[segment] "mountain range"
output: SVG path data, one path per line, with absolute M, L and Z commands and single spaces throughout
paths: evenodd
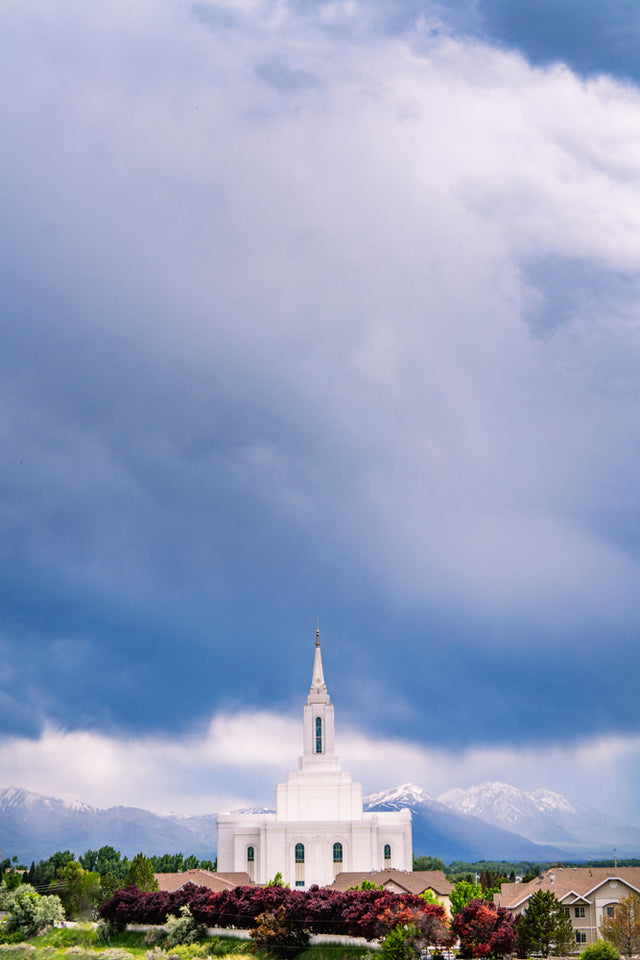
M 419 786 L 407 784 L 364 797 L 365 810 L 395 810 L 408 807 L 413 813 L 413 853 L 439 857 L 445 861 L 494 859 L 537 861 L 612 857 L 615 846 L 619 858 L 640 856 L 640 828 L 626 826 L 594 809 L 574 804 L 563 796 L 543 789 L 528 793 L 500 782 L 449 791 L 435 799 Z M 17 856 L 21 862 L 44 859 L 57 850 L 69 849 L 77 854 L 109 844 L 130 857 L 141 850 L 149 854 L 181 852 L 212 860 L 215 856 L 217 815 L 158 814 L 139 808 L 122 806 L 100 809 L 79 801 L 45 796 L 14 787 L 0 790 L 0 856 Z
M 615 848 L 619 858 L 640 856 L 640 829 L 625 825 L 595 809 L 573 803 L 561 795 L 542 789 L 529 793 L 502 782 L 487 783 L 466 790 L 454 789 L 434 799 L 421 788 L 408 784 L 366 797 L 366 809 L 392 810 L 408 807 L 413 813 L 413 849 L 416 854 L 425 853 L 440 857 L 447 862 L 454 860 L 504 859 L 511 861 L 530 861 L 613 858 Z

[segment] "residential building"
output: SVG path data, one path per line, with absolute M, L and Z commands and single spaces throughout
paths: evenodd
M 367 873 L 359 872 L 343 872 L 338 874 L 331 888 L 342 891 L 362 885 L 363 881 L 367 881 L 381 887 L 393 893 L 401 893 L 421 894 L 428 891 L 435 895 L 443 904 L 450 915 L 450 896 L 453 886 L 446 878 L 443 871 L 404 871 L 391 868 L 385 870 L 371 871 Z
M 215 892 L 227 889 L 231 889 L 241 885 L 246 885 L 251 883 L 249 875 L 245 872 L 220 874 L 201 869 L 191 869 L 180 872 L 172 873 L 156 873 L 154 878 L 158 881 L 159 890 L 165 892 L 174 892 L 190 883 L 199 886 L 204 886 Z
M 494 900 L 497 905 L 505 907 L 515 914 L 523 913 L 532 894 L 539 890 L 549 890 L 553 892 L 571 920 L 574 930 L 576 947 L 583 948 L 599 939 L 600 924 L 603 916 L 614 916 L 617 903 L 623 898 L 640 892 L 640 867 L 555 867 L 529 883 L 514 883 L 502 884 L 500 894 L 494 894 Z

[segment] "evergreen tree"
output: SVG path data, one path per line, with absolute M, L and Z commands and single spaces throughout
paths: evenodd
M 530 897 L 526 910 L 522 915 L 518 927 L 518 945 L 522 956 L 532 952 L 541 953 L 547 958 L 553 947 L 556 954 L 565 953 L 573 942 L 573 929 L 570 919 L 552 891 L 538 890 Z
M 154 875 L 153 865 L 150 859 L 141 852 L 136 855 L 132 861 L 127 874 L 126 883 L 127 887 L 133 885 L 144 891 L 154 891 L 159 889 L 158 883 Z

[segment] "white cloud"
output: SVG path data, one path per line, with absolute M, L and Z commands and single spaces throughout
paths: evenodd
M 287 769 L 296 769 L 296 757 L 301 748 L 301 722 L 288 716 L 265 712 L 215 715 L 205 733 L 179 738 L 144 737 L 120 739 L 90 732 L 66 732 L 46 727 L 38 739 L 6 738 L 0 741 L 0 763 L 4 783 L 55 796 L 67 796 L 103 807 L 120 804 L 140 806 L 157 811 L 212 812 L 259 804 L 274 806 L 276 783 L 284 780 Z M 408 781 L 416 782 L 434 797 L 449 789 L 499 779 L 529 791 L 542 786 L 564 794 L 574 800 L 629 819 L 637 815 L 634 786 L 640 774 L 640 737 L 595 738 L 571 747 L 518 748 L 491 746 L 460 751 L 440 749 L 396 739 L 373 738 L 353 729 L 340 732 L 337 747 L 344 765 L 369 793 Z

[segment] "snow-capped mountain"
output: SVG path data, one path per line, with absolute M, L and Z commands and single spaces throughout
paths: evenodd
M 446 862 L 459 859 L 471 861 L 487 858 L 513 860 L 538 860 L 557 859 L 562 855 L 560 850 L 554 847 L 538 844 L 526 838 L 489 824 L 479 818 L 455 811 L 433 798 L 419 786 L 408 783 L 401 786 L 372 794 L 364 798 L 365 810 L 396 810 L 408 807 L 412 813 L 413 850 L 416 855 L 424 854 L 439 857 Z
M 579 854 L 588 847 L 591 852 L 596 848 L 605 856 L 610 855 L 612 846 L 618 847 L 618 855 L 624 856 L 621 850 L 640 849 L 640 832 L 638 828 L 626 826 L 592 808 L 575 804 L 563 796 L 545 789 L 538 789 L 529 793 L 502 782 L 486 782 L 465 790 L 458 788 L 447 792 L 438 797 L 438 801 L 456 812 L 479 818 L 486 823 L 518 834 L 539 843 L 551 843 Z
M 133 856 L 141 850 L 147 853 L 182 852 L 212 859 L 215 855 L 217 814 L 200 816 L 158 815 L 138 808 L 121 806 L 101 810 L 81 801 L 45 796 L 15 787 L 0 790 L 0 847 L 5 855 L 17 855 L 22 862 L 49 857 L 56 850 L 70 849 L 77 854 L 111 844 L 124 855 Z
M 437 802 L 422 788 L 412 783 L 407 783 L 400 786 L 368 795 L 363 800 L 366 809 L 373 809 L 379 804 L 390 810 L 422 805 L 429 806 Z
M 577 805 L 559 795 L 543 789 L 528 793 L 503 783 L 485 784 L 465 790 L 452 790 L 435 799 L 419 786 L 409 783 L 364 797 L 365 810 L 412 810 L 413 853 L 441 857 L 444 861 L 494 859 L 538 861 L 610 856 L 614 845 L 619 857 L 640 856 L 640 829 L 624 826 L 595 810 Z M 195 816 L 176 813 L 161 815 L 137 808 L 121 806 L 101 809 L 76 800 L 44 796 L 14 787 L 0 790 L 0 848 L 5 856 L 18 856 L 21 862 L 48 858 L 54 851 L 68 849 L 77 854 L 109 844 L 128 857 L 140 851 L 152 854 L 183 852 L 212 860 L 215 856 L 217 813 Z M 270 812 L 260 807 L 243 812 L 259 813 Z

